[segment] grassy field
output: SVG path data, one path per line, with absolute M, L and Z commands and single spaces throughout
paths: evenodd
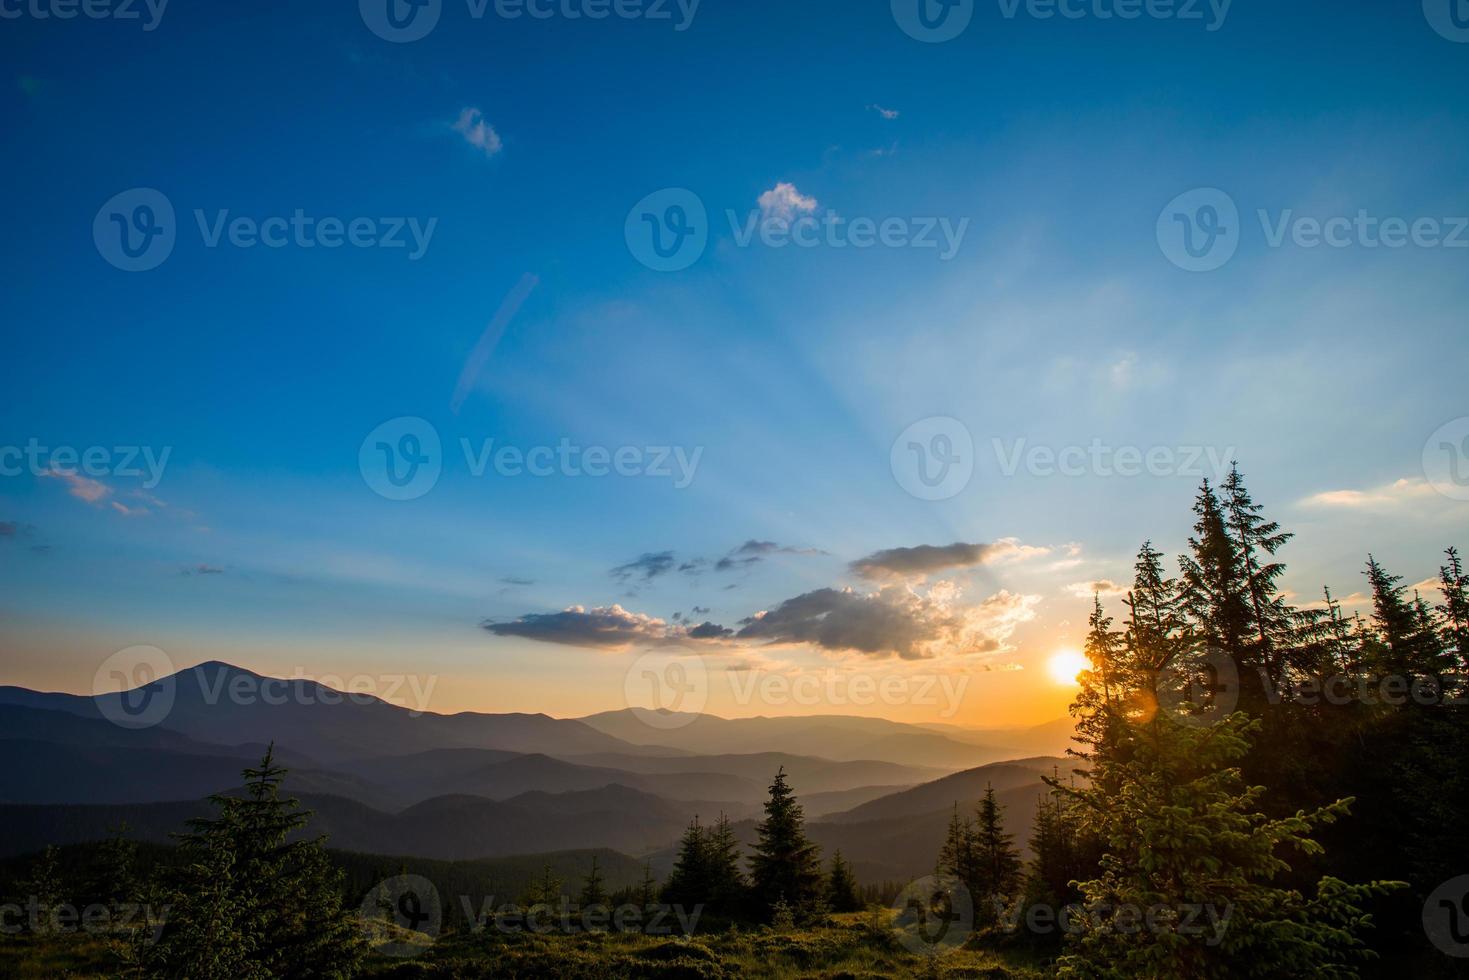
M 695 935 L 689 939 L 630 934 L 543 935 L 490 932 L 445 934 L 411 959 L 373 954 L 362 975 L 377 978 L 509 978 L 554 978 L 558 980 L 724 980 L 742 978 L 832 980 L 921 977 L 997 980 L 1039 980 L 1045 973 L 1043 962 L 971 949 L 959 949 L 937 958 L 914 954 L 902 945 L 886 924 L 865 913 L 832 917 L 826 925 L 779 932 L 766 928 Z M 24 980 L 62 978 L 86 980 L 123 976 L 105 938 L 74 935 L 46 937 L 18 935 L 0 937 L 0 975 Z

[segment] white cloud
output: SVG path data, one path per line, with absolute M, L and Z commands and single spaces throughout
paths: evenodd
M 1386 486 L 1366 491 L 1347 489 L 1321 492 L 1310 496 L 1301 501 L 1302 506 L 1352 510 L 1380 510 L 1391 509 L 1412 501 L 1433 498 L 1436 492 L 1430 483 L 1420 478 L 1403 478 Z
M 869 109 L 878 113 L 883 119 L 892 120 L 899 118 L 900 114 L 898 110 L 886 108 L 877 104 L 868 105 Z
M 481 150 L 488 158 L 498 154 L 504 147 L 500 136 L 484 117 L 480 109 L 472 107 L 467 107 L 462 110 L 458 119 L 453 125 L 454 131 L 460 133 L 468 144 Z
M 757 201 L 764 220 L 768 221 L 774 219 L 789 223 L 799 214 L 809 214 L 815 211 L 818 205 L 816 198 L 802 195 L 793 184 L 786 182 L 779 182 L 771 189 L 761 194 Z

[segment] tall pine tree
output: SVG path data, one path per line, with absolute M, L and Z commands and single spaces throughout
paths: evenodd
M 764 805 L 765 817 L 757 829 L 758 837 L 750 863 L 752 896 L 759 914 L 763 917 L 774 915 L 777 904 L 783 902 L 798 918 L 808 916 L 816 909 L 822 897 L 823 876 L 818 847 L 806 837 L 803 810 L 790 787 L 782 766 L 769 789 L 769 797 Z

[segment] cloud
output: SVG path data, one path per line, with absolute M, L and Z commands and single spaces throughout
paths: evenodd
M 708 620 L 688 630 L 687 635 L 690 639 L 697 640 L 722 639 L 733 634 L 733 630 L 713 623 Z
M 815 198 L 802 195 L 792 183 L 780 182 L 771 189 L 761 194 L 758 203 L 764 221 L 777 220 L 788 224 L 799 214 L 809 215 L 817 209 L 818 203 Z
M 674 567 L 675 562 L 673 551 L 645 553 L 632 561 L 614 568 L 610 572 L 611 576 L 621 582 L 625 582 L 635 579 L 646 582 L 666 573 Z
M 1096 595 L 1107 596 L 1114 596 L 1126 594 L 1127 588 L 1111 580 L 1104 579 L 1094 581 L 1073 583 L 1066 587 L 1071 594 L 1079 598 L 1091 598 Z
M 201 563 L 189 568 L 185 568 L 181 573 L 185 575 L 217 575 L 224 574 L 224 569 L 206 564 Z
M 456 132 L 460 133 L 468 144 L 484 152 L 487 157 L 493 157 L 502 150 L 503 144 L 500 136 L 484 117 L 480 109 L 472 107 L 465 107 L 452 127 Z
M 6 521 L 0 521 L 0 539 L 14 539 L 20 532 L 20 527 L 16 522 Z
M 685 574 L 698 575 L 710 568 L 717 572 L 728 572 L 750 567 L 763 561 L 770 554 L 806 555 L 824 555 L 829 554 L 821 549 L 781 545 L 772 541 L 750 539 L 718 559 L 694 557 L 679 564 L 678 571 Z
M 1037 597 L 1000 592 L 977 606 L 961 606 L 957 589 L 945 583 L 924 595 L 903 586 L 887 586 L 868 594 L 849 589 L 820 589 L 786 600 L 773 609 L 743 620 L 735 639 L 772 644 L 808 644 L 827 650 L 915 660 L 1000 651 L 1018 624 L 1032 618 Z
M 884 120 L 894 120 L 900 117 L 900 113 L 898 110 L 886 108 L 877 104 L 870 104 L 867 108 L 878 113 Z
M 1301 501 L 1302 506 L 1348 510 L 1378 510 L 1391 509 L 1411 501 L 1432 498 L 1436 493 L 1431 484 L 1420 478 L 1403 478 L 1383 487 L 1366 491 L 1348 489 L 1327 491 L 1312 495 Z
M 501 584 L 517 587 L 527 587 L 535 584 L 535 580 L 516 576 L 504 576 L 499 580 Z
M 856 574 L 867 579 L 901 578 L 906 579 L 921 579 L 932 573 L 949 569 L 1024 560 L 1049 553 L 1050 549 L 1024 545 L 1016 538 L 1004 538 L 992 543 L 955 543 L 943 546 L 923 545 L 882 550 L 852 562 L 849 567 Z
M 70 470 L 63 470 L 53 466 L 37 475 L 44 479 L 60 479 L 66 486 L 69 494 L 90 504 L 99 505 L 113 492 L 110 486 Z
M 480 627 L 497 636 L 525 638 L 542 642 L 600 649 L 623 649 L 637 645 L 657 644 L 679 639 L 685 631 L 658 618 L 629 611 L 617 603 L 610 606 L 590 609 L 577 605 L 555 613 L 530 613 L 508 622 L 484 621 Z

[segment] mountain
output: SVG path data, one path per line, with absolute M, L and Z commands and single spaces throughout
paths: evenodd
M 529 793 L 501 802 L 470 796 L 444 796 L 425 801 L 393 815 L 341 797 L 301 794 L 300 801 L 314 813 L 307 833 L 327 836 L 331 847 L 338 850 L 456 860 L 605 846 L 631 855 L 671 847 L 700 805 L 695 803 L 676 804 L 628 787 L 615 786 L 566 794 Z M 168 843 L 169 834 L 183 829 L 188 819 L 209 814 L 210 806 L 202 801 L 129 805 L 0 805 L 0 826 L 7 828 L 0 840 L 0 856 L 30 853 L 50 844 L 64 845 L 104 839 L 112 828 L 126 821 L 132 836 L 144 841 Z
M 1069 761 L 1059 757 L 1039 757 L 1030 759 L 987 765 L 955 774 L 864 803 L 844 812 L 830 815 L 825 820 L 835 823 L 854 823 L 916 816 L 941 810 L 950 811 L 956 802 L 964 809 L 971 809 L 984 794 L 987 786 L 993 786 L 997 792 L 1024 786 L 1039 786 L 1043 775 L 1049 775 L 1055 767 L 1065 769 Z
M 845 790 L 804 794 L 800 798 L 807 820 L 822 819 L 848 810 L 875 799 L 891 795 L 909 788 L 908 786 L 866 786 Z
M 414 801 L 450 794 L 466 794 L 501 800 L 531 791 L 562 792 L 595 789 L 618 783 L 672 800 L 729 800 L 731 813 L 738 803 L 755 804 L 765 793 L 765 786 L 753 780 L 718 772 L 685 771 L 647 774 L 614 768 L 582 765 L 537 753 L 522 755 L 494 750 L 464 749 L 441 749 L 405 756 L 382 757 L 341 764 L 340 769 L 373 780 Z
M 910 785 L 928 781 L 945 774 L 948 770 L 869 760 L 839 762 L 784 752 L 765 752 L 745 754 L 721 754 L 684 757 L 644 757 L 605 753 L 588 756 L 570 757 L 573 761 L 642 773 L 677 773 L 708 772 L 721 773 L 747 780 L 759 786 L 759 798 L 763 799 L 776 772 L 783 767 L 799 795 L 849 790 L 872 785 Z
M 413 711 L 365 694 L 346 694 L 308 680 L 271 678 L 223 663 L 209 662 L 177 673 L 150 686 L 160 692 L 172 691 L 173 703 L 162 722 L 169 730 L 199 741 L 222 745 L 273 742 L 306 754 L 326 764 L 376 755 L 402 755 L 448 747 L 487 748 L 521 753 L 540 752 L 567 754 L 614 751 L 637 755 L 647 751 L 574 720 L 555 719 L 541 714 L 490 714 L 467 712 L 450 715 Z M 91 697 L 37 692 L 15 687 L 0 687 L 0 704 L 68 712 L 90 720 L 105 719 L 103 708 L 118 714 L 124 693 Z
M 869 760 L 952 770 L 968 768 L 1015 755 L 1006 747 L 979 744 L 918 726 L 859 716 L 810 716 L 727 719 L 711 715 L 678 717 L 670 713 L 670 720 L 683 723 L 666 729 L 649 726 L 631 709 L 594 714 L 579 721 L 608 735 L 644 747 L 674 748 L 699 754 L 785 752 L 840 761 Z

